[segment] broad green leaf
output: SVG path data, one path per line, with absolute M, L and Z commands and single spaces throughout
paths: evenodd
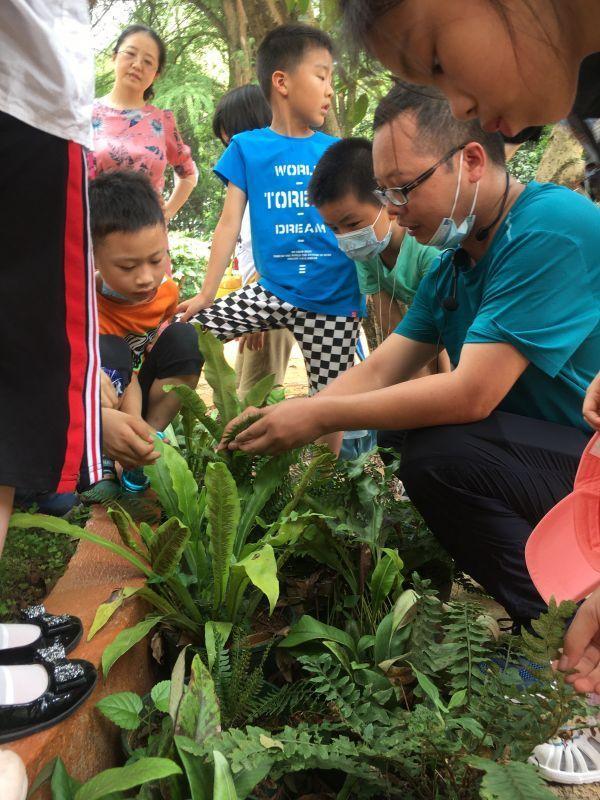
M 375 663 L 379 664 L 400 654 L 391 652 L 391 644 L 394 631 L 393 612 L 390 612 L 382 619 L 377 628 L 375 635 L 374 649 L 373 654 Z
M 224 755 L 217 750 L 213 751 L 214 767 L 213 800 L 238 800 L 230 767 Z
M 143 468 L 149 477 L 152 487 L 156 492 L 167 517 L 177 517 L 181 522 L 192 530 L 197 531 L 199 526 L 198 486 L 186 461 L 179 451 L 157 438 L 155 442 L 155 447 L 161 454 L 160 458 L 151 466 Z
M 148 577 L 152 577 L 152 572 L 146 564 L 122 545 L 106 539 L 102 536 L 95 534 L 90 531 L 74 525 L 61 518 L 38 514 L 30 514 L 17 512 L 12 515 L 9 522 L 9 527 L 22 529 L 37 528 L 51 532 L 65 534 L 74 538 L 92 542 L 122 557 Z
M 175 572 L 190 537 L 190 531 L 177 517 L 172 517 L 165 522 L 157 529 L 156 534 L 151 546 L 150 555 L 152 567 L 154 572 L 164 578 L 170 578 Z
M 209 535 L 212 552 L 213 579 L 214 583 L 213 606 L 214 611 L 218 611 L 225 598 L 229 575 L 234 543 L 240 517 L 240 503 L 235 481 L 224 462 L 214 462 L 207 465 L 205 477 L 206 495 L 206 509 L 209 525 Z
M 249 391 L 244 398 L 242 402 L 242 409 L 253 406 L 256 407 L 261 407 L 265 402 L 275 384 L 275 374 L 269 374 L 260 379 Z
M 193 415 L 205 428 L 217 442 L 220 440 L 222 429 L 218 422 L 211 417 L 206 405 L 194 389 L 185 385 L 174 386 L 170 385 L 164 385 L 163 390 L 167 392 L 175 392 L 182 401 L 182 406 L 188 409 Z
M 175 452 L 172 448 L 157 437 L 154 442 L 154 447 L 161 455 L 152 465 L 144 467 L 144 472 L 149 479 L 151 487 L 158 497 L 167 518 L 171 517 L 175 517 L 179 515 L 178 499 L 173 487 L 173 483 L 171 473 L 171 466 L 168 455 L 171 451 Z M 188 464 L 184 462 L 186 469 Z M 179 458 L 183 458 L 179 453 Z
M 279 583 L 277 577 L 277 564 L 273 549 L 270 545 L 266 544 L 259 550 L 249 555 L 234 565 L 233 570 L 243 570 L 253 585 L 265 594 L 269 602 L 270 614 L 274 611 L 279 595 Z
M 279 647 L 297 647 L 311 641 L 320 640 L 329 640 L 337 642 L 352 651 L 354 647 L 354 641 L 346 632 L 334 627 L 325 624 L 308 615 L 303 615 L 298 622 L 291 627 L 289 632 L 285 639 L 279 644 Z
M 485 733 L 480 723 L 471 717 L 456 717 L 451 720 L 451 724 L 459 727 L 467 731 L 478 740 L 482 741 L 485 735 Z
M 386 599 L 396 584 L 401 574 L 398 570 L 398 565 L 396 561 L 385 552 L 377 564 L 370 577 L 371 601 L 371 605 L 374 613 L 378 612 Z
M 127 652 L 147 635 L 163 618 L 162 616 L 151 616 L 141 621 L 134 626 L 120 632 L 111 643 L 105 649 L 102 656 L 102 668 L 105 680 L 111 668 L 118 659 Z
M 183 696 L 185 681 L 186 653 L 188 649 L 186 645 L 180 652 L 171 674 L 171 682 L 169 698 L 169 715 L 175 725 L 179 706 Z
M 468 694 L 467 689 L 462 689 L 455 692 L 451 697 L 448 704 L 448 711 L 458 708 L 464 705 L 467 699 Z
M 224 357 L 223 344 L 211 333 L 198 327 L 198 341 L 200 350 L 205 359 L 204 374 L 207 381 L 213 390 L 213 401 L 219 412 L 221 424 L 225 426 L 240 413 L 240 405 L 237 397 L 235 372 L 229 365 Z
M 398 598 L 392 611 L 394 623 L 393 624 L 394 631 L 412 621 L 416 612 L 416 605 L 418 597 L 414 590 L 410 589 L 404 591 Z
M 57 758 L 55 764 L 50 785 L 52 794 L 52 800 L 74 800 L 77 791 L 79 787 L 79 783 L 70 776 L 67 771 L 64 764 L 60 758 Z
M 500 763 L 480 757 L 473 756 L 464 760 L 471 766 L 485 773 L 480 789 L 480 797 L 484 800 L 555 800 L 555 796 L 549 789 L 533 765 L 519 762 L 510 761 L 506 763 Z
M 27 800 L 35 797 L 38 790 L 45 784 L 49 782 L 52 778 L 58 762 L 62 762 L 60 757 L 56 757 L 45 764 L 36 776 L 36 777 L 29 787 L 29 791 L 27 796 Z
M 75 796 L 75 800 L 99 800 L 114 792 L 126 791 L 146 783 L 181 774 L 181 769 L 177 764 L 169 759 L 161 758 L 142 758 L 123 767 L 105 770 L 92 778 L 80 787 Z
M 347 650 L 337 642 L 326 640 L 322 644 L 333 653 L 343 666 L 347 673 L 351 675 L 353 671 Z
M 117 597 L 112 601 L 101 604 L 98 608 L 88 634 L 87 641 L 90 641 L 97 632 L 104 627 L 114 614 L 121 606 L 125 600 L 141 592 L 144 587 L 126 587 L 118 591 Z
M 290 466 L 297 460 L 297 454 L 292 451 L 266 460 L 258 469 L 252 485 L 252 495 L 245 501 L 239 524 L 233 551 L 238 558 L 241 554 L 249 533 L 256 524 L 256 519 L 266 504 L 289 471 Z
M 171 680 L 164 680 L 154 685 L 151 691 L 151 698 L 157 710 L 166 713 L 169 711 L 169 701 L 171 685 Z
M 204 753 L 193 754 L 188 751 L 190 750 L 183 745 L 188 737 L 175 736 L 175 742 L 179 756 L 184 768 L 186 777 L 189 785 L 191 796 L 191 800 L 212 800 L 213 796 L 212 786 L 213 780 L 213 771 L 210 765 L 204 761 Z M 196 743 L 189 740 L 193 746 Z
M 411 665 L 411 668 L 420 686 L 424 692 L 430 699 L 438 710 L 446 714 L 448 710 L 440 698 L 439 690 L 437 688 L 429 678 Z
M 122 541 L 124 545 L 139 555 L 143 558 L 147 558 L 146 554 L 141 547 L 135 537 L 135 534 L 139 532 L 131 516 L 123 509 L 118 507 L 108 509 L 108 514 L 111 520 L 115 525 Z
M 220 710 L 212 678 L 206 667 L 197 654 L 192 661 L 190 680 L 188 686 L 184 688 L 183 697 L 179 706 L 175 728 L 177 734 L 182 733 L 200 744 L 220 733 Z
M 102 713 L 106 717 L 119 727 L 128 730 L 134 730 L 138 728 L 141 722 L 140 715 L 143 708 L 143 702 L 139 695 L 132 692 L 121 692 L 107 696 L 99 701 L 96 706 Z
M 222 648 L 224 647 L 230 635 L 233 626 L 232 622 L 209 621 L 205 623 L 205 646 L 207 653 L 207 658 L 209 671 L 211 671 L 217 656 L 216 645 L 216 636 L 218 635 Z

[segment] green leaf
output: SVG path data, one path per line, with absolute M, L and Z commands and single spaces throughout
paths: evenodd
M 209 621 L 205 623 L 205 645 L 207 653 L 207 658 L 209 671 L 211 671 L 217 656 L 216 645 L 216 635 L 218 635 L 222 647 L 224 647 L 230 635 L 233 626 L 232 622 Z
M 173 385 L 165 385 L 162 390 L 168 392 L 173 392 L 178 395 L 182 403 L 182 407 L 187 408 L 211 435 L 216 442 L 220 441 L 222 429 L 218 422 L 210 416 L 207 406 L 194 389 L 185 385 L 171 386 Z
M 466 703 L 468 694 L 467 689 L 462 689 L 457 691 L 452 695 L 448 704 L 448 711 L 458 708 L 462 706 Z
M 134 534 L 139 533 L 135 524 L 131 516 L 123 508 L 117 507 L 108 509 L 108 514 L 111 520 L 115 525 L 122 541 L 124 545 L 145 559 L 147 557 L 136 539 Z
M 175 572 L 190 537 L 190 530 L 175 517 L 171 517 L 158 528 L 150 549 L 151 564 L 154 572 L 164 578 L 170 578 Z
M 398 568 L 398 562 L 387 553 L 384 554 L 375 567 L 370 577 L 371 601 L 373 612 L 377 613 L 401 576 L 401 572 Z
M 221 732 L 219 705 L 212 678 L 206 667 L 197 654 L 192 661 L 190 680 L 188 686 L 184 688 L 183 698 L 179 706 L 175 728 L 177 734 L 182 733 L 200 744 Z
M 105 680 L 110 670 L 116 661 L 146 636 L 164 618 L 161 616 L 151 616 L 141 621 L 134 626 L 120 632 L 111 643 L 105 649 L 102 656 L 102 668 Z
M 364 118 L 367 112 L 369 100 L 367 93 L 364 93 L 358 97 L 354 104 L 351 122 L 351 126 L 354 127 L 358 125 Z
M 157 438 L 155 442 L 155 449 L 161 454 L 159 459 L 152 465 L 144 468 L 145 473 L 149 477 L 152 489 L 158 494 L 162 506 L 167 517 L 176 517 L 193 531 L 198 531 L 200 515 L 199 513 L 198 486 L 184 458 L 178 450 Z
M 343 646 L 336 642 L 325 640 L 322 644 L 333 653 L 343 666 L 347 673 L 351 675 L 353 671 L 348 653 Z
M 260 379 L 249 391 L 244 398 L 242 404 L 242 409 L 252 406 L 257 407 L 261 407 L 265 402 L 270 393 L 274 387 L 276 378 L 275 374 L 269 374 Z
M 164 680 L 154 685 L 151 691 L 151 698 L 156 708 L 163 713 L 168 713 L 169 709 L 169 701 L 171 685 L 171 680 Z
M 213 800 L 238 800 L 230 768 L 225 756 L 217 750 L 213 751 L 214 767 Z
M 337 642 L 352 651 L 354 647 L 354 641 L 347 633 L 337 628 L 322 623 L 309 615 L 303 615 L 298 622 L 291 627 L 287 636 L 279 645 L 279 647 L 298 647 L 308 642 L 318 640 L 329 640 Z
M 200 350 L 205 359 L 204 370 L 205 378 L 213 390 L 213 401 L 219 412 L 221 424 L 225 426 L 240 413 L 241 408 L 237 397 L 235 372 L 229 365 L 224 357 L 223 344 L 211 333 L 196 326 L 198 330 L 198 341 Z
M 277 565 L 273 548 L 267 544 L 259 550 L 249 555 L 233 566 L 234 571 L 243 570 L 253 585 L 265 594 L 269 602 L 270 614 L 274 611 L 279 595 L 279 583 L 277 577 Z
M 212 800 L 213 796 L 212 787 L 213 772 L 209 764 L 205 763 L 202 754 L 191 753 L 186 745 L 189 742 L 193 747 L 196 743 L 186 738 L 188 737 L 175 736 L 175 742 L 180 759 L 183 765 L 190 790 L 191 796 L 191 800 Z
M 75 794 L 75 800 L 99 800 L 114 792 L 125 791 L 149 782 L 163 779 L 173 775 L 181 775 L 181 769 L 177 764 L 169 759 L 161 758 L 151 758 L 145 757 L 123 767 L 105 770 L 87 781 Z
M 56 758 L 50 786 L 52 795 L 52 800 L 74 800 L 79 784 L 78 782 L 69 776 L 64 764 L 60 758 Z
M 398 598 L 394 605 L 392 613 L 394 622 L 393 627 L 395 632 L 399 628 L 403 627 L 411 622 L 415 615 L 417 606 L 418 596 L 414 590 L 410 589 L 404 591 Z
M 218 611 L 225 598 L 228 582 L 234 542 L 240 518 L 240 503 L 235 481 L 224 462 L 214 462 L 207 465 L 205 477 L 206 495 L 206 509 L 209 525 L 209 535 L 212 552 L 213 582 L 213 611 Z
M 98 608 L 88 634 L 87 641 L 90 641 L 93 637 L 110 619 L 113 615 L 121 606 L 125 599 L 123 591 L 121 589 L 116 598 L 112 601 L 106 603 L 102 603 Z
M 273 739 L 263 734 L 262 733 L 259 737 L 260 744 L 267 749 L 276 748 L 280 749 L 283 753 L 284 749 L 284 746 L 281 741 Z
M 555 800 L 555 796 L 547 787 L 533 765 L 519 762 L 498 763 L 488 759 L 473 756 L 465 760 L 469 765 L 485 773 L 480 790 L 480 797 L 484 800 Z
M 141 722 L 140 713 L 143 708 L 143 703 L 140 697 L 136 693 L 130 692 L 121 692 L 107 696 L 99 701 L 96 706 L 102 713 L 106 717 L 119 727 L 128 730 L 134 730 L 138 728 Z
M 169 713 L 174 725 L 176 721 L 178 711 L 183 695 L 185 683 L 186 661 L 186 655 L 188 647 L 186 645 L 181 651 L 178 656 L 171 674 L 171 682 L 169 698 Z
M 424 674 L 418 670 L 411 664 L 411 668 L 420 686 L 424 692 L 430 699 L 438 710 L 446 714 L 448 710 L 441 699 L 439 691 L 433 682 Z

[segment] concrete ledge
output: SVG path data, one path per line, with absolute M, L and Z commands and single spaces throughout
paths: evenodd
M 106 695 L 122 691 L 133 691 L 142 695 L 148 692 L 154 683 L 148 644 L 145 639 L 119 660 L 111 670 L 107 682 L 100 673 L 101 653 L 120 631 L 135 624 L 147 614 L 148 606 L 137 599 L 129 600 L 89 643 L 86 638 L 98 606 L 109 599 L 114 590 L 124 586 L 143 586 L 143 579 L 132 565 L 110 552 L 90 542 L 81 541 L 66 571 L 44 603 L 48 611 L 55 614 L 70 613 L 80 617 L 84 628 L 82 640 L 69 657 L 87 659 L 98 668 L 99 676 L 95 691 L 83 706 L 62 723 L 7 746 L 23 759 L 31 783 L 46 763 L 58 755 L 62 758 L 70 774 L 82 782 L 101 770 L 118 765 L 120 760 L 119 730 L 95 709 L 95 704 Z M 102 506 L 95 506 L 86 528 L 107 539 L 120 542 L 119 535 Z M 51 797 L 49 792 L 38 793 L 37 797 Z

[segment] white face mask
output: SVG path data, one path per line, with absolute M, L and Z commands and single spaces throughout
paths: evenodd
M 463 153 L 461 150 L 457 187 L 453 205 L 450 216 L 443 218 L 438 228 L 427 244 L 435 247 L 439 249 L 456 249 L 461 243 L 471 232 L 475 224 L 476 216 L 473 212 L 475 208 L 478 194 L 479 182 L 477 182 L 475 194 L 469 215 L 463 221 L 459 226 L 453 219 L 454 213 L 460 193 L 460 183 L 462 171 L 463 159 Z
M 379 240 L 375 231 L 375 225 L 384 209 L 383 205 L 374 223 L 360 229 L 341 235 L 335 234 L 336 239 L 339 247 L 350 259 L 357 261 L 374 258 L 386 249 L 390 241 L 392 233 L 391 228 L 391 220 L 387 232 L 383 239 Z

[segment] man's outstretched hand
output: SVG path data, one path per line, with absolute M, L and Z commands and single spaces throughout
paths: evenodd
M 256 454 L 262 453 L 275 455 L 315 441 L 324 431 L 318 417 L 318 404 L 312 398 L 299 398 L 284 401 L 275 405 L 259 409 L 251 407 L 246 410 L 227 425 L 218 449 L 240 450 L 244 452 Z M 260 417 L 231 439 L 232 433 L 247 417 Z
M 574 670 L 573 674 L 567 676 L 566 681 L 572 684 L 577 691 L 586 693 L 593 692 L 600 693 L 600 586 L 584 602 L 578 610 L 566 634 L 562 656 L 558 664 L 558 668 L 563 671 Z
M 143 466 L 151 465 L 160 457 L 160 453 L 154 449 L 154 441 L 155 431 L 143 420 L 115 409 L 103 408 L 102 413 L 103 443 L 103 452 L 110 458 L 118 462 L 127 469 Z

